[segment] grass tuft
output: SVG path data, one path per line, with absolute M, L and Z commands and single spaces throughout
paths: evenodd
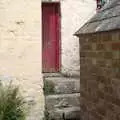
M 25 120 L 25 103 L 23 98 L 20 94 L 19 92 L 19 88 L 15 86 L 14 86 L 11 84 L 7 86 L 0 84 L 0 120 Z

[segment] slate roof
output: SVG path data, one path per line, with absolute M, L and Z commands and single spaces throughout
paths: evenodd
M 84 34 L 94 33 L 98 32 L 107 31 L 113 30 L 120 29 L 120 0 L 112 0 L 112 1 L 108 3 L 91 19 L 81 28 L 75 33 L 75 35 Z

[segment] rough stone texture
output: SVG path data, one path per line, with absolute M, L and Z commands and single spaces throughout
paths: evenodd
M 48 88 L 44 89 L 46 90 L 45 93 L 50 95 L 51 94 L 68 94 L 75 93 L 79 93 L 80 89 L 79 80 L 79 78 L 73 78 L 59 77 L 55 79 L 53 78 L 55 77 L 50 77 L 52 78 L 46 78 L 45 82 L 43 83 L 45 83 L 44 86 Z
M 22 93 L 25 97 L 25 100 L 28 102 L 30 109 L 28 120 L 41 120 L 43 116 L 44 102 L 42 88 L 41 59 L 41 7 L 41 0 L 0 0 L 0 79 L 7 82 L 13 79 L 13 83 L 19 85 Z
M 44 75 L 44 83 L 45 101 L 45 117 L 50 119 L 57 120 L 65 119 L 74 120 L 79 120 L 80 116 L 79 114 L 80 112 L 80 103 L 79 98 L 80 100 L 80 95 L 79 91 L 80 91 L 79 83 L 79 79 L 77 78 L 65 77 L 61 75 L 58 76 L 58 73 L 57 76 L 53 76 L 45 77 Z
M 120 118 L 120 68 L 120 30 L 115 31 L 98 33 L 94 34 L 80 36 L 80 42 L 81 50 L 80 48 L 81 58 L 81 70 L 80 75 L 81 73 L 80 80 L 80 90 L 81 98 L 80 96 L 81 116 L 81 120 L 119 120 Z
M 79 115 L 80 111 L 79 113 L 80 109 L 79 107 L 69 107 L 67 108 L 59 109 L 59 108 L 52 110 L 47 114 L 49 114 L 49 118 L 55 118 L 53 119 L 51 120 L 79 120 L 80 113 Z
M 79 100 L 80 94 L 78 93 L 76 94 L 69 94 L 55 95 L 50 95 L 46 96 L 45 100 L 46 98 L 46 105 L 48 110 L 50 110 L 56 108 L 73 107 L 74 106 L 75 107 L 79 106 Z

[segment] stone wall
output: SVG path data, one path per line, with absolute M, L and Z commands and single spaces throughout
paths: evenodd
M 79 65 L 79 39 L 73 35 L 76 31 L 76 29 L 80 29 L 78 28 L 83 25 L 89 19 L 95 14 L 96 10 L 96 1 L 92 0 L 61 0 L 61 56 L 62 62 L 61 60 L 62 65 L 61 72 L 68 75 L 73 75 L 75 76 L 76 74 L 79 75 L 80 66 Z
M 7 83 L 11 80 L 13 80 L 13 83 L 19 85 L 21 89 L 22 95 L 24 95 L 26 100 L 29 104 L 32 109 L 30 109 L 30 114 L 28 120 L 38 120 L 42 119 L 43 115 L 44 102 L 42 88 L 41 58 L 41 0 L 1 0 L 0 3 L 0 80 L 6 81 Z
M 43 115 L 44 105 L 44 97 L 42 89 L 43 85 L 42 76 L 42 67 L 41 62 L 42 58 L 41 45 L 42 47 L 41 30 L 42 29 L 41 22 L 41 2 L 42 0 L 0 0 L 0 80 L 8 82 L 11 80 L 16 84 L 20 86 L 22 94 L 24 95 L 27 102 L 28 102 L 32 109 L 30 109 L 30 113 L 28 119 L 29 120 L 41 120 Z M 91 0 L 86 0 L 82 1 L 82 0 L 78 4 L 78 0 L 62 0 L 61 3 L 62 12 L 61 16 L 62 20 L 62 41 L 66 41 L 62 43 L 63 48 L 65 48 L 62 54 L 64 54 L 62 61 L 63 72 L 65 73 L 69 73 L 73 70 L 78 70 L 79 72 L 79 67 L 78 42 L 74 36 L 73 38 L 73 34 L 76 30 L 78 26 L 82 25 L 89 16 L 93 15 L 93 13 L 95 6 L 94 2 L 88 2 Z M 43 0 L 48 2 L 52 1 L 57 2 L 61 0 Z M 81 16 L 79 19 L 80 14 L 85 15 L 82 20 Z M 76 16 L 71 19 L 71 15 L 75 14 L 74 15 Z M 84 7 L 85 13 L 82 13 L 81 9 L 83 10 Z M 72 24 L 75 23 L 75 25 L 71 26 L 69 25 Z M 67 47 L 68 44 L 72 46 Z M 89 12 L 91 14 L 87 14 L 85 14 Z M 88 7 L 89 4 L 90 10 Z
M 48 74 L 44 76 L 44 85 L 45 103 L 45 116 L 46 120 L 80 120 L 80 114 L 79 116 L 80 110 L 80 100 L 79 102 L 80 95 L 79 90 L 80 92 L 79 77 L 66 77 L 61 74 Z
M 80 75 L 81 73 L 80 80 L 80 88 L 81 98 L 80 96 L 81 116 L 81 120 L 120 120 L 120 31 L 113 31 L 109 32 L 106 32 L 81 36 L 80 39 L 80 46 L 81 44 L 80 52 L 81 70 Z

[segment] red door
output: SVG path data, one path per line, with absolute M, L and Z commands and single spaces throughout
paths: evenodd
M 43 72 L 58 72 L 60 69 L 60 5 L 57 3 L 43 3 L 42 6 L 42 38 L 43 42 L 42 53 L 42 62 Z

